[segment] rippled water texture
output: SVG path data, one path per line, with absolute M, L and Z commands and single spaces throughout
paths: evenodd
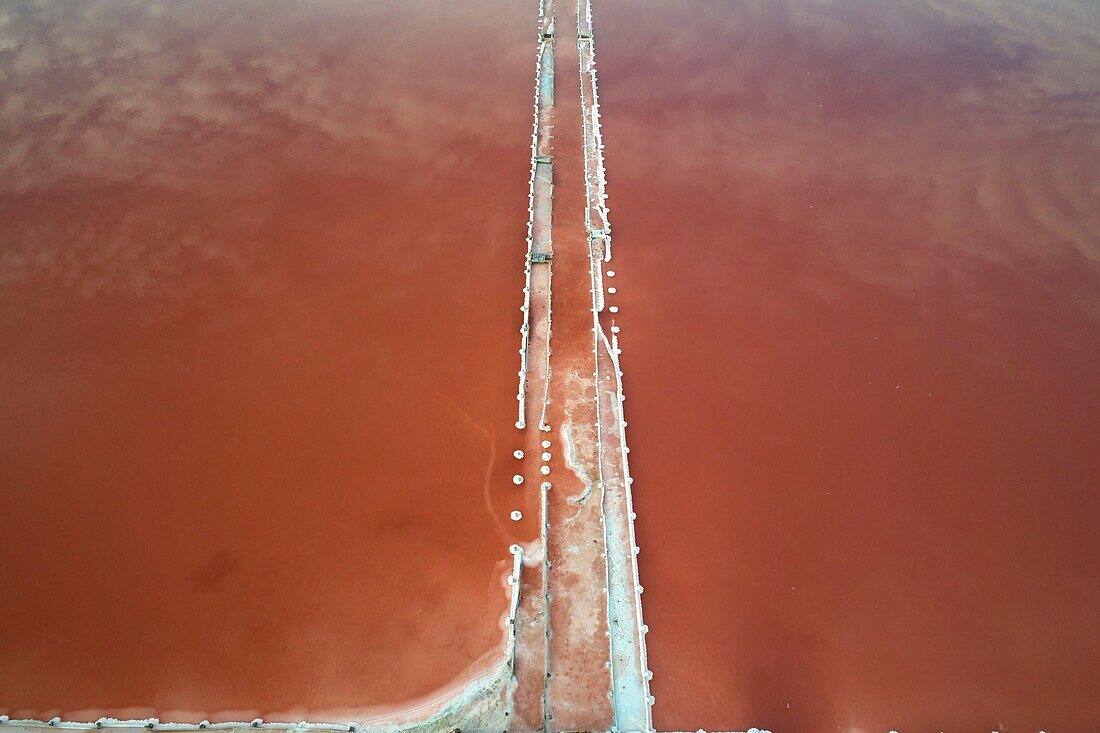
M 891 730 L 1086 730 L 1100 721 L 1100 456 L 1100 6 L 1094 2 L 718 1 L 641 4 L 606 0 L 599 5 L 601 83 L 618 266 L 626 390 L 658 729 Z
M 262 2 L 89 0 L 76 3 L 0 2 L 0 516 L 0 703 L 3 712 L 93 719 L 100 714 L 155 713 L 168 720 L 287 712 L 313 719 L 344 715 L 433 693 L 501 644 L 507 508 L 486 481 L 511 488 L 494 437 L 512 430 L 527 191 L 535 7 L 526 3 Z

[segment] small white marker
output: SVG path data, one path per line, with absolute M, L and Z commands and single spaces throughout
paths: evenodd
M 519 485 L 523 483 L 524 479 L 522 475 L 515 474 L 512 479 L 514 484 Z
M 614 287 L 609 287 L 607 291 L 609 294 L 613 294 L 617 293 L 617 289 Z
M 617 313 L 619 310 L 618 306 L 610 306 L 609 311 L 612 313 Z
M 510 517 L 512 521 L 520 521 L 522 518 L 522 513 L 518 510 L 514 510 L 510 513 Z
M 543 440 L 540 445 L 544 448 L 550 448 L 552 443 L 548 440 Z
M 548 475 L 549 474 L 551 470 L 549 466 L 545 465 L 544 465 L 540 468 L 540 472 L 544 475 Z
M 525 455 L 523 450 L 518 449 L 513 452 L 513 456 L 517 459 L 522 459 Z
M 609 271 L 605 274 L 609 277 L 615 277 L 615 274 L 617 274 L 613 271 Z
M 541 454 L 541 458 L 544 462 L 547 461 L 551 460 L 551 455 L 549 452 L 545 452 Z

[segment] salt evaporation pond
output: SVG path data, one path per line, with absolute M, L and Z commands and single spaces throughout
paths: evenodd
M 655 4 L 600 2 L 600 63 L 631 453 L 657 730 L 742 730 L 751 725 L 778 731 L 879 730 L 1087 730 L 1100 718 L 1100 533 L 1100 459 L 1095 448 L 1100 429 L 1100 20 L 1095 2 L 1032 3 L 690 0 Z
M 515 503 L 504 460 L 512 427 L 529 151 L 533 7 L 525 3 L 197 1 L 158 3 L 95 0 L 74 4 L 3 3 L 0 11 L 0 489 L 5 542 L 0 550 L 0 713 L 93 720 L 101 715 L 158 715 L 165 720 L 347 718 L 428 695 L 468 677 L 502 644 L 507 546 L 533 529 L 506 520 Z

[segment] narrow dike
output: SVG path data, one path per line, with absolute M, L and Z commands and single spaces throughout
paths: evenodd
M 510 729 L 652 731 L 640 584 L 638 580 L 620 365 L 612 270 L 605 271 L 611 251 L 597 94 L 591 8 L 587 0 L 569 6 L 541 3 L 534 132 L 532 144 L 531 209 L 527 254 L 519 400 L 516 485 L 539 498 L 541 531 L 537 546 L 530 547 L 518 617 L 515 712 Z M 551 330 L 551 272 L 554 321 Z

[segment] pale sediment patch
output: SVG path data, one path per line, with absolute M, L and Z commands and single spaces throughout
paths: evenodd
M 591 495 L 594 483 L 589 476 L 584 464 L 580 459 L 573 435 L 573 425 L 569 423 L 563 423 L 560 429 L 561 438 L 566 449 L 565 454 L 565 461 L 572 472 L 580 479 L 584 486 L 583 493 L 568 498 L 567 501 L 572 504 L 583 504 Z

